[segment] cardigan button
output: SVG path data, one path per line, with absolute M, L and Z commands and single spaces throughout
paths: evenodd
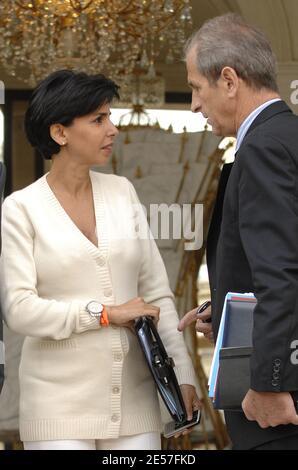
M 119 421 L 119 416 L 115 414 L 111 417 L 112 422 L 116 422 Z
M 114 360 L 117 362 L 121 362 L 122 360 L 122 354 L 118 353 L 116 353 L 114 357 Z
M 105 264 L 105 259 L 103 257 L 99 257 L 97 260 L 97 264 L 100 266 L 104 266 Z
M 104 292 L 104 296 L 107 297 L 111 297 L 113 292 L 112 291 L 111 289 L 105 289 Z
M 120 390 L 121 389 L 117 386 L 114 386 L 112 390 L 113 394 L 119 394 Z

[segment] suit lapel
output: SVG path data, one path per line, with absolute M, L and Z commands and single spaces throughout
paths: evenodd
M 210 286 L 214 285 L 215 280 L 216 268 L 216 252 L 217 244 L 220 232 L 220 228 L 222 219 L 222 214 L 224 198 L 226 186 L 234 163 L 224 164 L 223 166 L 220 178 L 219 180 L 217 194 L 214 207 L 210 225 L 207 238 L 207 261 L 209 276 Z

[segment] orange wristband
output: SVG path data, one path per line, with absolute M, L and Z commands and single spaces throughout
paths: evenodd
M 105 306 L 103 306 L 102 314 L 100 320 L 100 325 L 103 326 L 109 326 L 109 321 L 107 313 L 107 310 Z

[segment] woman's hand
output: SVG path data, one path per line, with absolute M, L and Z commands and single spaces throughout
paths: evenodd
M 123 304 L 116 306 L 106 306 L 108 318 L 110 323 L 117 326 L 128 327 L 134 331 L 134 320 L 139 317 L 144 316 L 151 316 L 156 326 L 159 319 L 159 315 L 160 311 L 159 307 L 146 303 L 142 298 L 138 297 Z
M 201 402 L 197 395 L 195 387 L 189 384 L 181 384 L 180 387 L 187 414 L 187 420 L 191 420 L 193 416 L 193 412 L 200 409 L 201 407 Z M 186 435 L 190 433 L 192 431 L 193 427 L 189 427 L 191 428 L 186 429 L 179 433 L 175 434 L 175 438 L 179 437 L 181 435 Z
M 201 402 L 197 395 L 196 390 L 194 386 L 189 384 L 181 384 L 180 387 L 187 414 L 187 420 L 191 420 L 193 416 L 193 411 L 199 410 L 201 407 Z

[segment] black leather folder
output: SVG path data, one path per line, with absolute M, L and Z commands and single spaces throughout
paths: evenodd
M 218 378 L 216 396 L 214 403 L 214 408 L 219 409 L 237 411 L 242 411 L 241 404 L 246 394 L 250 387 L 250 359 L 252 351 L 252 348 L 246 347 L 235 347 L 233 348 L 222 348 L 220 352 L 219 361 L 220 364 Z
M 219 368 L 216 389 L 216 394 L 214 404 L 214 408 L 219 409 L 241 411 L 241 404 L 250 386 L 250 360 L 252 347 L 253 312 L 257 301 L 253 298 L 242 298 L 236 296 L 227 301 L 222 347 L 219 354 Z
M 187 418 L 186 411 L 179 385 L 176 376 L 174 369 L 174 363 L 173 359 L 169 357 L 157 330 L 151 318 L 143 316 L 137 319 L 135 323 L 135 330 L 145 358 L 159 393 L 168 410 L 174 421 L 183 423 Z

